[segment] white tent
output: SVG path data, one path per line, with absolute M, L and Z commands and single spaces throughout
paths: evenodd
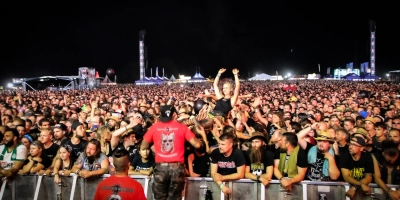
M 176 81 L 176 79 L 173 74 L 169 80 L 172 81 Z
M 262 73 L 260 74 L 259 74 L 249 79 L 250 80 L 269 80 L 273 79 L 273 77 L 267 74 L 263 73 Z

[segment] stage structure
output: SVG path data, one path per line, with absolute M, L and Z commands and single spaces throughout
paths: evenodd
M 70 89 L 72 90 L 76 89 L 75 86 L 77 85 L 76 80 L 79 79 L 79 76 L 40 76 L 42 77 L 23 78 L 12 78 L 13 84 L 21 84 L 22 86 L 22 88 L 25 92 L 27 86 L 33 90 L 34 91 L 36 91 L 37 90 L 26 82 L 30 81 L 47 81 L 51 79 L 57 79 L 69 81 L 68 85 L 67 85 L 61 89 L 64 90 Z
M 370 21 L 370 64 L 371 70 L 370 74 L 371 76 L 375 76 L 375 64 L 376 56 L 375 58 L 376 52 L 375 45 L 375 41 L 376 35 L 375 37 L 376 29 L 376 25 L 375 21 Z

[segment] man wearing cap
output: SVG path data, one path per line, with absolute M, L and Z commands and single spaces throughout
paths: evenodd
M 361 137 L 357 136 L 353 136 L 350 140 L 349 149 L 349 154 L 346 154 L 340 157 L 340 164 L 342 175 L 345 181 L 351 185 L 350 189 L 347 191 L 346 196 L 352 199 L 358 190 L 362 191 L 367 194 L 371 193 L 368 184 L 372 182 L 372 175 L 374 172 L 374 166 L 372 157 L 370 153 L 363 152 L 366 144 L 365 139 Z
M 334 138 L 332 138 L 330 134 L 326 131 L 321 131 L 315 139 L 318 144 L 310 148 L 308 152 L 307 158 L 309 166 L 308 168 L 306 178 L 312 181 L 327 181 L 336 180 L 340 176 L 340 172 L 336 164 L 333 148 L 332 149 L 330 145 L 334 143 Z
M 111 133 L 115 131 L 119 126 L 118 125 L 120 121 L 120 119 L 116 116 L 112 116 L 110 117 L 106 120 L 107 124 L 108 127 L 111 132 Z
M 268 185 L 272 177 L 273 171 L 273 156 L 271 152 L 266 149 L 267 139 L 262 132 L 254 132 L 249 140 L 251 143 L 251 147 L 246 153 L 246 159 L 245 178 L 251 179 L 259 182 L 263 183 L 264 187 Z
M 160 121 L 152 125 L 145 134 L 141 145 L 141 149 L 148 149 L 151 143 L 154 143 L 155 160 L 156 164 L 154 168 L 154 181 L 152 186 L 154 195 L 154 199 L 162 200 L 169 199 L 181 199 L 182 192 L 185 184 L 184 150 L 185 151 L 184 145 L 185 141 L 189 141 L 190 144 L 196 148 L 200 148 L 202 144 L 195 138 L 195 134 L 188 129 L 188 127 L 174 120 L 173 120 L 176 115 L 174 106 L 169 105 L 161 106 L 161 112 Z
M 56 124 L 53 128 L 54 137 L 54 141 L 53 142 L 58 145 L 60 145 L 63 140 L 66 139 L 67 139 L 66 132 L 67 134 L 67 126 L 64 124 Z
M 86 135 L 85 128 L 84 130 L 84 125 L 80 122 L 76 120 L 72 123 L 71 128 L 73 135 L 71 138 L 63 140 L 61 143 L 61 145 L 62 145 L 66 144 L 71 146 L 72 148 L 71 157 L 75 159 L 77 159 L 79 156 L 84 150 L 87 143 L 86 139 L 85 141 L 84 139 Z

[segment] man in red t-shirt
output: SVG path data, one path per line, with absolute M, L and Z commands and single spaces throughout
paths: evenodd
M 114 152 L 113 157 L 113 162 L 115 169 L 115 174 L 104 180 L 100 182 L 97 188 L 94 200 L 109 200 L 113 199 L 124 200 L 146 200 L 143 188 L 140 183 L 133 179 L 128 176 L 129 164 L 129 153 L 126 149 L 121 149 Z
M 184 145 L 185 141 L 189 141 L 195 148 L 200 148 L 200 143 L 195 137 L 194 133 L 190 131 L 188 127 L 172 119 L 176 116 L 175 108 L 169 105 L 161 106 L 161 113 L 160 122 L 153 124 L 145 134 L 141 145 L 141 149 L 147 149 L 150 147 L 150 143 L 154 143 L 155 159 L 156 164 L 153 171 L 154 177 L 152 188 L 154 195 L 154 199 L 160 200 L 171 199 L 181 199 L 183 189 L 184 189 L 185 180 L 184 153 L 185 150 Z

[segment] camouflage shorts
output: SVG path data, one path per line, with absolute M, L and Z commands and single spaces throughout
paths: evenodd
M 154 199 L 160 200 L 164 200 L 169 199 L 167 200 L 182 199 L 182 192 L 184 188 L 185 184 L 185 168 L 183 163 L 157 163 L 153 171 L 154 179 L 152 186 L 153 193 L 154 195 Z

